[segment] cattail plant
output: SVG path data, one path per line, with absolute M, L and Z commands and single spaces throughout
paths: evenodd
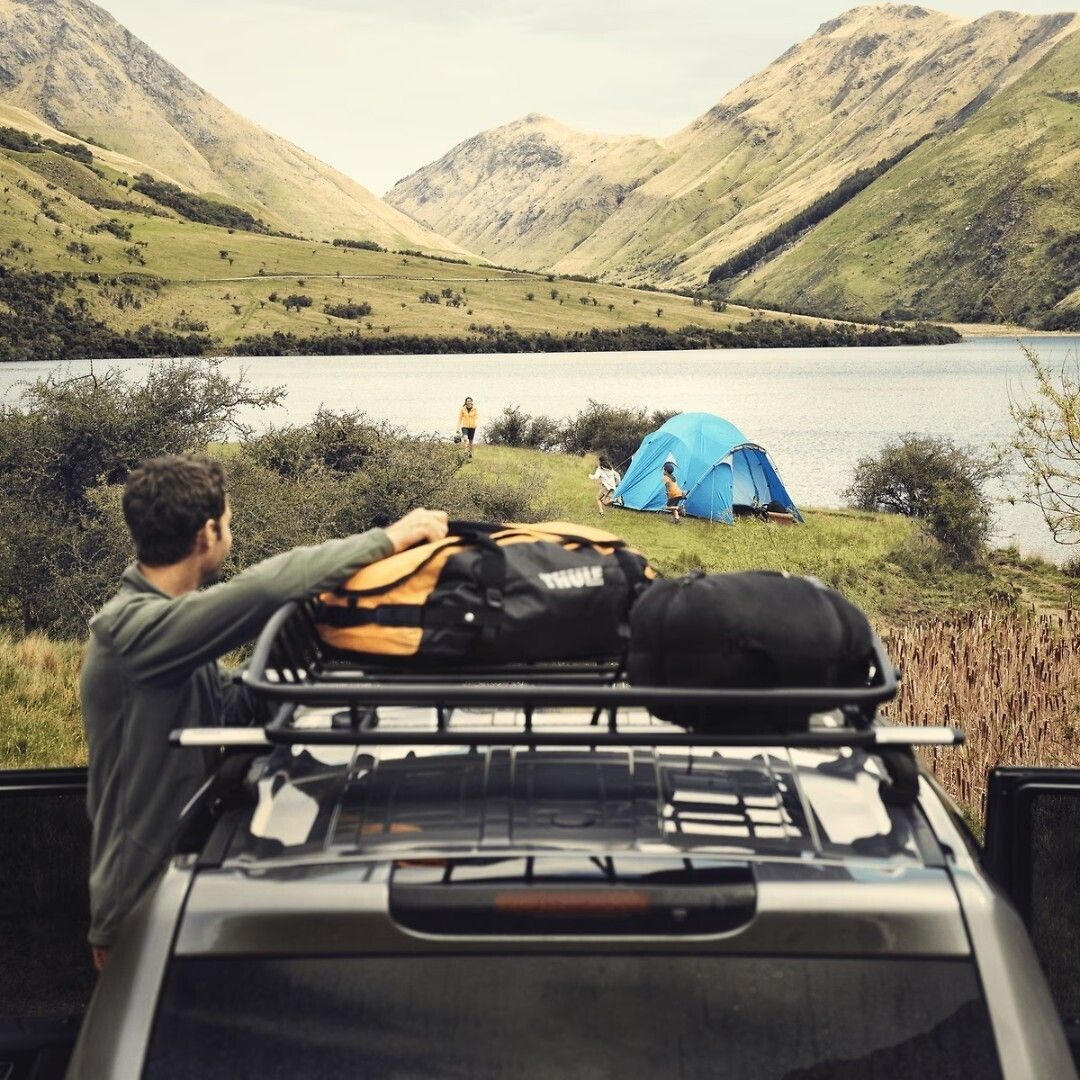
M 925 748 L 919 753 L 974 824 L 981 824 L 985 809 L 987 771 L 998 765 L 1063 766 L 1080 763 L 1080 614 L 1070 606 L 1063 614 L 1045 614 L 1026 609 L 994 608 L 926 624 L 910 625 L 886 635 L 886 649 L 903 674 L 899 698 L 881 712 L 895 723 L 909 725 L 955 725 L 965 730 L 966 744 L 960 748 Z

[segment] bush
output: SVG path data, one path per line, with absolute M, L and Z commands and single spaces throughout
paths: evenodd
M 635 453 L 644 437 L 661 426 L 676 413 L 658 410 L 650 412 L 643 408 L 635 408 L 608 406 L 590 399 L 587 407 L 565 426 L 561 447 L 566 453 L 577 454 L 606 452 L 615 468 L 625 471 L 623 467 Z
M 356 303 L 350 302 L 342 304 L 330 304 L 324 305 L 324 313 L 342 319 L 355 320 L 371 315 L 373 310 L 371 304 L 366 302 Z
M 980 557 L 991 530 L 993 501 L 983 490 L 987 482 L 1003 475 L 1003 460 L 1001 454 L 980 452 L 972 448 L 959 446 L 951 439 L 907 434 L 884 446 L 877 456 L 862 457 L 856 464 L 851 485 L 843 494 L 858 509 L 895 513 L 918 519 L 941 546 L 947 557 L 957 564 L 972 563 Z
M 516 406 L 507 406 L 484 430 L 483 436 L 485 441 L 491 444 L 548 451 L 559 447 L 562 437 L 560 422 L 546 416 L 531 416 Z
M 572 419 L 559 421 L 543 415 L 533 416 L 524 412 L 518 406 L 509 406 L 484 429 L 484 440 L 492 444 L 543 450 L 559 450 L 571 454 L 601 453 L 610 458 L 613 465 L 620 469 L 631 458 L 645 436 L 658 428 L 675 413 L 666 411 L 613 407 L 590 400 L 587 408 Z
M 220 372 L 220 361 L 163 363 L 152 367 L 143 385 L 130 383 L 116 371 L 67 380 L 39 379 L 25 390 L 21 404 L 0 409 L 0 467 L 7 481 L 0 490 L 0 597 L 4 598 L 3 618 L 27 631 L 42 630 L 56 636 L 84 636 L 87 619 L 115 588 L 118 575 L 131 553 L 119 506 L 118 488 L 134 465 L 151 456 L 197 450 L 245 430 L 238 413 L 245 407 L 266 407 L 280 400 L 280 391 L 253 391 L 243 377 L 231 379 Z

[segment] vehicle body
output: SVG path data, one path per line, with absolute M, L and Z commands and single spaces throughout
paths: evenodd
M 189 815 L 176 857 L 129 918 L 90 1003 L 67 1075 L 74 1078 L 296 1076 L 613 1076 L 1066 1078 L 1076 1076 L 1057 1009 L 1021 916 L 987 871 L 971 835 L 929 775 L 916 771 L 904 731 L 875 728 L 852 732 L 834 715 L 822 714 L 805 737 L 707 739 L 661 724 L 630 700 L 601 725 L 601 708 L 561 703 L 595 693 L 561 685 L 513 707 L 527 692 L 507 686 L 459 689 L 460 703 L 402 677 L 367 689 L 362 702 L 325 689 L 264 728 L 200 734 L 231 745 L 231 780 L 213 779 Z M 1076 863 L 1061 862 L 1052 840 L 1080 811 L 1080 771 L 1001 770 L 992 792 L 989 852 L 1028 920 L 1061 1007 L 1076 1004 L 1075 899 Z M 9 810 L 20 799 L 24 820 L 63 822 L 42 809 L 78 795 L 78 773 L 57 776 L 0 774 L 0 832 L 18 832 Z M 49 926 L 77 921 L 57 903 L 80 870 L 69 849 L 63 868 L 34 869 L 35 940 L 52 942 Z M 44 1053 L 46 1021 L 25 1031 L 42 1071 L 33 1073 L 29 1049 L 11 1077 L 52 1076 L 78 1017 L 56 1030 L 54 1059 Z M 60 981 L 59 1010 L 73 1002 L 83 984 Z M 1050 821 L 1052 835 L 1026 847 L 1024 837 Z M 403 703 L 371 707 L 380 692 Z

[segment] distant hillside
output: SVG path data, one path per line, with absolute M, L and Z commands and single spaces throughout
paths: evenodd
M 715 267 L 735 257 L 838 190 L 848 199 L 860 185 L 851 183 L 882 162 L 911 171 L 954 134 L 964 133 L 994 102 L 1067 39 L 1075 45 L 1080 19 L 1073 13 L 1035 17 L 1000 11 L 969 21 L 908 4 L 858 7 L 825 24 L 682 131 L 662 141 L 606 139 L 600 147 L 550 120 L 531 118 L 470 139 L 388 192 L 387 199 L 461 243 L 482 244 L 489 258 L 512 251 L 516 265 L 629 281 L 700 287 Z M 1043 128 L 1040 155 L 1069 164 L 1071 130 L 1054 122 Z M 770 286 L 767 271 L 744 294 L 760 298 L 791 297 L 806 285 Z M 849 308 L 875 312 L 883 307 L 857 284 L 850 286 Z M 820 274 L 813 294 L 840 300 L 843 289 Z M 938 313 L 932 283 L 919 278 L 913 288 L 929 288 L 918 310 Z M 1053 219 L 1069 185 L 1049 193 L 1043 217 Z M 974 281 L 982 264 L 973 249 L 963 260 Z M 845 245 L 839 225 L 831 235 L 836 259 Z M 929 171 L 919 192 L 929 199 L 936 182 Z
M 0 102 L 23 108 L 54 127 L 87 137 L 139 162 L 194 193 L 212 193 L 240 205 L 272 227 L 313 237 L 360 237 L 391 247 L 407 246 L 432 251 L 457 251 L 461 249 L 384 203 L 360 185 L 281 138 L 242 118 L 204 91 L 89 0 L 0 0 Z
M 454 147 L 442 159 L 399 182 L 387 195 L 388 202 L 480 255 L 507 265 L 536 267 L 551 266 L 589 236 L 620 207 L 629 194 L 670 160 L 659 141 L 639 136 L 609 136 L 580 133 L 536 113 L 521 120 L 480 134 Z
M 1080 288 L 1080 34 L 1074 33 L 1045 56 L 1029 73 L 994 98 L 962 127 L 928 142 L 788 250 L 751 272 L 734 290 L 741 299 L 794 309 L 907 317 L 931 315 L 962 321 L 1024 321 L 1080 328 L 1080 305 L 1073 293 Z M 1076 313 L 1072 321 L 1064 318 L 1065 305 Z

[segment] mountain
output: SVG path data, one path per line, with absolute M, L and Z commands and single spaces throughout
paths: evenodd
M 581 133 L 542 115 L 530 114 L 521 120 L 481 133 L 458 145 L 438 161 L 400 181 L 386 197 L 394 206 L 479 254 L 507 265 L 549 266 L 588 237 L 614 213 L 632 191 L 669 161 L 660 141 L 641 136 L 610 136 Z
M 1035 321 L 1052 326 L 1055 308 L 1080 308 L 1080 34 L 1073 33 L 1049 52 L 1029 72 L 990 101 L 959 129 L 927 142 L 795 244 L 751 272 L 734 289 L 739 298 L 796 310 L 809 309 L 851 314 L 888 312 L 903 317 L 930 315 L 960 320 Z
M 590 136 L 576 135 L 550 121 L 523 121 L 470 139 L 388 192 L 387 200 L 465 244 L 482 235 L 489 259 L 513 250 L 517 263 L 532 268 L 675 285 L 701 285 L 714 267 L 784 223 L 859 172 L 961 128 L 1077 29 L 1076 14 L 1029 16 L 1001 11 L 970 21 L 909 5 L 860 6 L 825 24 L 684 129 L 660 142 L 638 139 L 632 147 L 610 138 L 604 145 L 620 148 L 618 175 L 606 173 L 607 157 L 584 151 Z M 534 136 L 557 151 L 558 163 L 545 171 L 535 160 L 523 169 L 521 149 Z M 500 230 L 492 225 L 494 205 L 513 206 L 513 215 Z M 583 239 L 581 232 L 596 219 L 603 219 Z M 584 152 L 564 153 L 565 146 L 582 146 Z M 529 240 L 538 221 L 535 247 Z
M 55 128 L 84 137 L 138 161 L 190 191 L 217 196 L 240 205 L 276 229 L 322 238 L 347 237 L 373 240 L 385 246 L 460 252 L 461 248 L 389 206 L 354 181 L 281 138 L 234 113 L 186 77 L 89 0 L 0 0 L 0 102 L 23 109 Z

